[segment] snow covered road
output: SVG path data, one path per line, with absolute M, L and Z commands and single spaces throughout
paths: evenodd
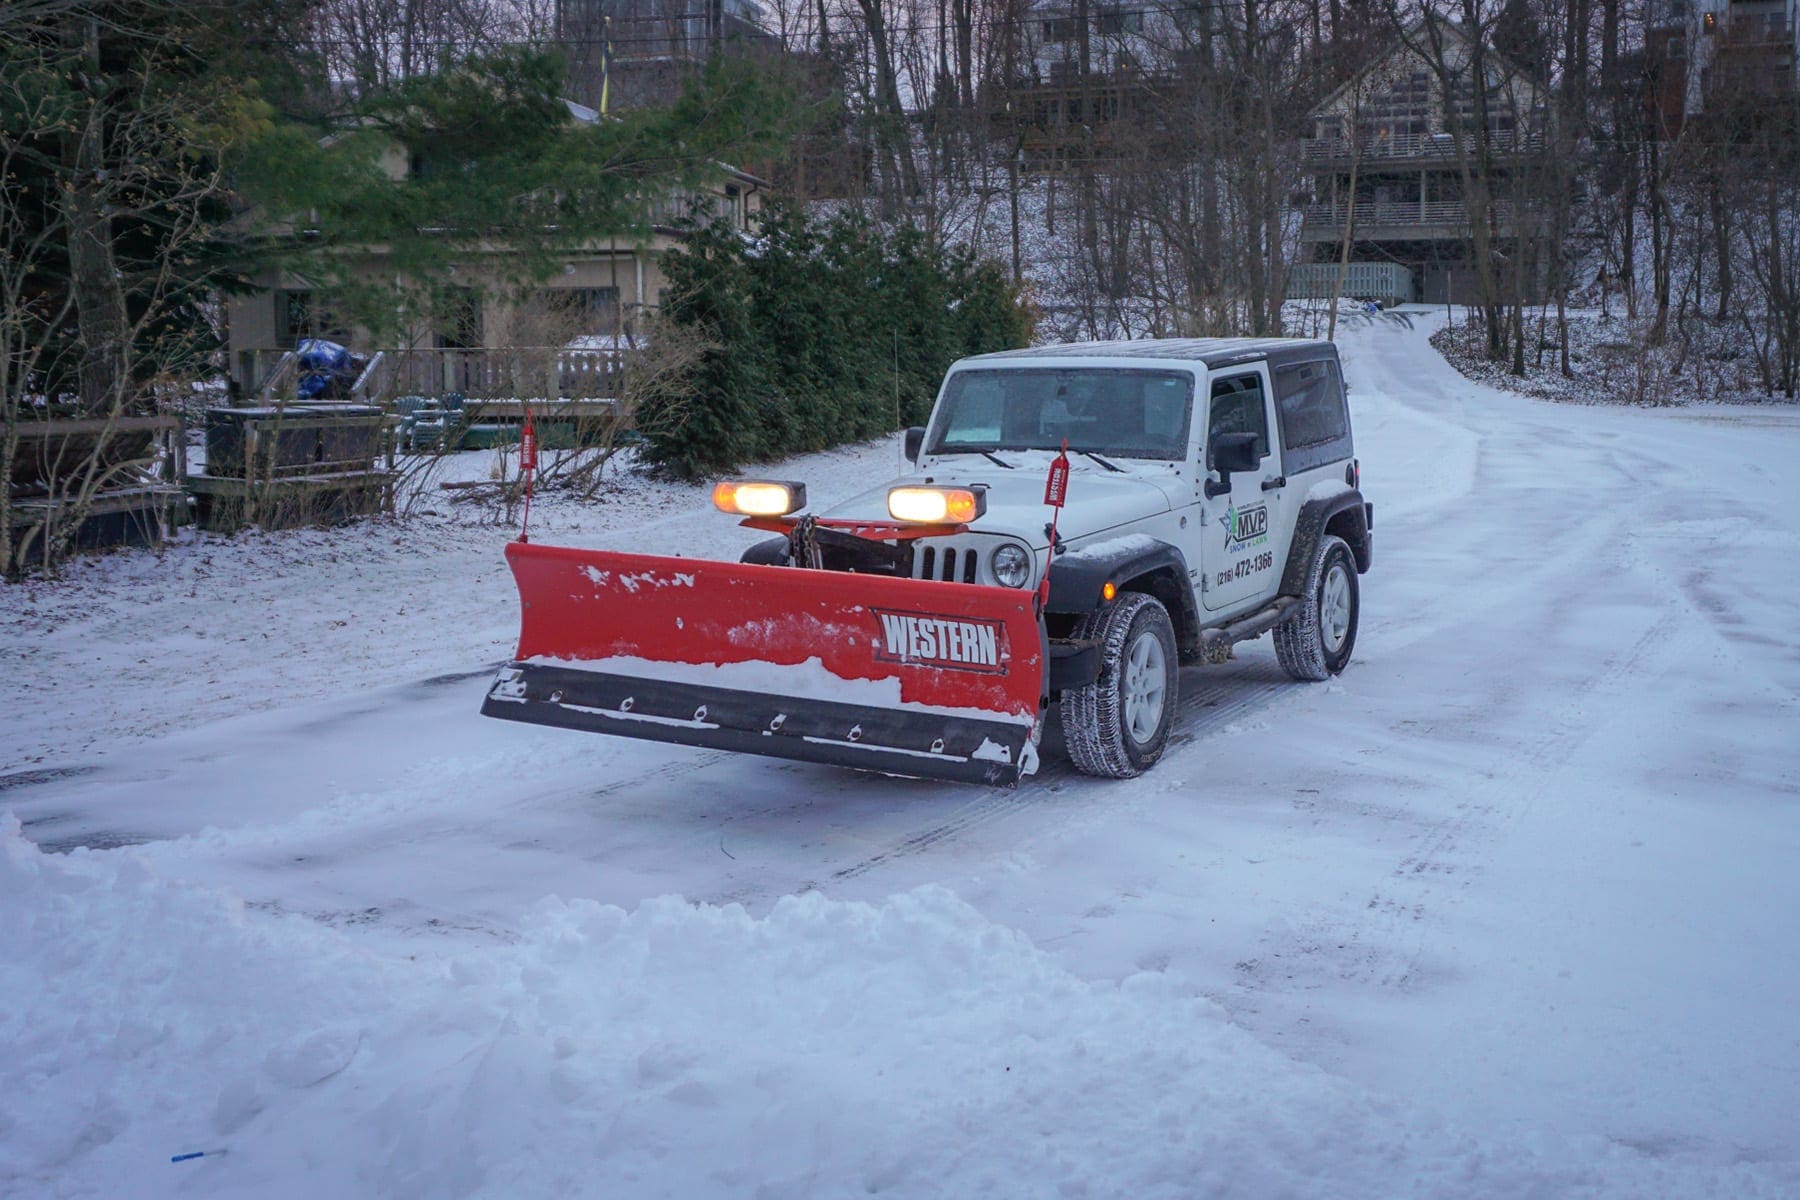
M 1049 1195 L 1799 1195 L 1800 781 L 1800 415 L 1790 409 L 1630 411 L 1552 407 L 1469 384 L 1425 344 L 1436 314 L 1357 325 L 1341 337 L 1377 542 L 1356 660 L 1333 684 L 1289 684 L 1261 642 L 1227 665 L 1185 671 L 1179 737 L 1154 773 L 1126 784 L 1085 780 L 1058 763 L 1013 792 L 919 783 L 483 721 L 474 712 L 513 615 L 495 529 L 368 537 L 321 561 L 287 549 L 315 535 L 176 551 L 159 568 L 107 561 L 21 596 L 3 630 L 13 734 L 0 735 L 0 798 L 25 825 L 0 846 L 0 903 L 26 916 L 1 934 L 0 1077 L 0 1193 L 317 1195 Z M 723 555 L 744 538 L 679 488 L 595 518 L 551 512 L 573 541 Z M 890 469 L 892 442 L 793 464 L 826 501 Z M 167 1163 L 210 1139 L 231 1143 L 225 1159 Z M 245 631 L 305 637 L 292 660 Z M 174 619 L 133 623 L 134 600 Z

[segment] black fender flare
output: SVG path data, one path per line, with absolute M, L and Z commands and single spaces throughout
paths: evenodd
M 1147 547 L 1140 539 L 1132 539 L 1130 544 L 1108 553 L 1103 544 L 1090 550 L 1053 558 L 1049 570 L 1049 596 L 1045 612 L 1084 615 L 1108 606 L 1103 589 L 1110 580 L 1119 591 L 1139 591 L 1158 599 L 1168 611 L 1174 625 L 1178 647 L 1185 654 L 1198 645 L 1200 625 L 1194 586 L 1185 557 L 1177 547 L 1161 541 Z
M 1294 523 L 1292 541 L 1279 588 L 1279 595 L 1296 596 L 1303 593 L 1319 539 L 1328 533 L 1341 537 L 1350 547 L 1359 574 L 1367 572 L 1372 562 L 1371 511 L 1358 490 L 1348 489 L 1328 496 L 1309 500 L 1304 503 Z

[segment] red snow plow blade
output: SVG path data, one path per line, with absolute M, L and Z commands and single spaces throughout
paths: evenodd
M 886 576 L 564 548 L 513 542 L 505 550 L 523 602 L 517 659 L 502 669 L 482 708 L 484 714 L 505 719 L 917 776 L 985 783 L 1012 783 L 1037 767 L 1031 740 L 1044 692 L 1046 645 L 1029 591 Z

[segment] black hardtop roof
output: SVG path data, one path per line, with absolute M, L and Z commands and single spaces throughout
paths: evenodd
M 1336 348 L 1333 342 L 1314 339 L 1282 338 L 1184 338 L 1122 340 L 1041 346 L 983 354 L 967 360 L 984 364 L 1013 360 L 1043 358 L 1138 358 L 1150 360 L 1198 361 L 1212 369 L 1267 359 L 1272 364 L 1325 357 L 1336 358 Z

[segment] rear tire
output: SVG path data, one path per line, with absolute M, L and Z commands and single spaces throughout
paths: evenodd
M 1102 666 L 1098 680 L 1082 688 L 1064 690 L 1061 699 L 1061 722 L 1068 753 L 1077 769 L 1089 775 L 1124 779 L 1140 774 L 1158 760 L 1165 749 L 1176 706 L 1178 687 L 1178 659 L 1172 623 L 1164 606 L 1153 597 L 1136 592 L 1122 594 L 1112 607 L 1083 617 L 1074 636 L 1101 642 Z
M 1355 644 L 1360 606 L 1358 583 L 1354 560 L 1347 543 L 1333 535 L 1323 535 L 1318 542 L 1299 610 L 1275 628 L 1273 638 L 1279 664 L 1295 680 L 1322 681 L 1341 672 L 1349 662 Z

